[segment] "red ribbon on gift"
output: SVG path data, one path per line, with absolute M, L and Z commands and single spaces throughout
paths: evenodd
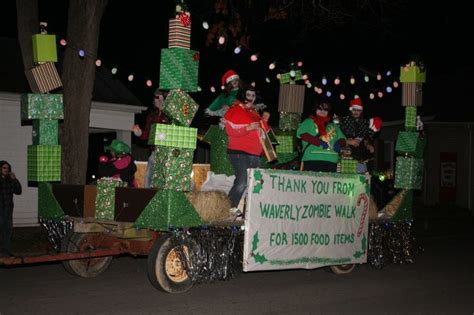
M 182 12 L 178 17 L 178 18 L 185 27 L 189 26 L 191 24 L 191 20 L 189 12 Z

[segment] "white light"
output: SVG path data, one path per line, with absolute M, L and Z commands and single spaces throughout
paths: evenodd
M 326 77 L 323 77 L 322 80 L 322 84 L 325 85 L 327 84 L 327 80 Z
M 364 76 L 364 81 L 367 82 L 369 82 L 369 76 L 367 75 Z
M 271 70 L 275 69 L 275 65 L 276 66 L 274 62 L 269 65 L 269 69 Z
M 276 76 L 276 77 L 279 81 L 281 77 L 281 75 L 279 72 Z
M 252 83 L 251 81 L 251 86 L 254 87 L 256 86 L 256 84 L 254 80 Z
M 392 91 L 392 87 L 388 86 L 386 88 L 386 92 L 389 93 L 393 92 Z
M 393 84 L 394 88 L 398 88 L 399 84 L 397 81 L 394 81 Z
M 327 97 L 331 97 L 332 93 L 329 91 L 327 91 L 326 94 Z
M 311 82 L 308 81 L 306 84 L 307 88 L 311 88 L 312 86 Z
M 345 95 L 341 93 L 339 97 L 340 97 L 341 100 L 344 100 L 345 99 Z
M 254 62 L 257 61 L 258 58 L 256 54 L 252 54 L 250 58 L 250 60 Z
M 128 81 L 133 81 L 134 77 L 133 73 L 132 75 L 131 73 L 128 77 Z
M 238 46 L 234 49 L 234 54 L 239 54 L 241 52 L 241 48 L 242 47 Z
M 220 36 L 218 40 L 218 42 L 221 46 L 222 45 L 225 43 L 225 37 L 224 36 Z
M 354 99 L 356 99 L 360 98 L 358 94 L 355 94 L 354 97 Z
M 271 82 L 269 77 L 266 77 L 265 80 L 268 84 L 269 83 Z
M 91 176 L 93 180 L 94 178 L 95 180 L 96 176 L 94 174 Z
M 118 69 L 115 67 L 114 66 L 111 70 L 111 73 L 115 75 L 117 73 Z
M 374 93 L 370 93 L 369 97 L 370 99 L 374 99 L 375 97 Z
M 212 93 L 215 93 L 216 91 L 215 87 L 213 86 L 212 85 L 210 89 Z
M 208 22 L 204 21 L 203 20 L 202 27 L 207 30 L 208 28 L 209 30 L 209 26 Z
M 351 85 L 355 84 L 355 79 L 352 75 L 350 79 L 350 84 L 353 84 Z
M 293 70 L 290 71 L 290 76 L 294 78 L 296 74 L 297 73 Z
M 100 67 L 101 65 L 101 60 L 99 59 L 97 59 L 95 63 L 97 67 Z
M 386 76 L 390 76 L 391 75 L 391 71 L 389 69 L 386 73 Z
M 197 88 L 198 93 L 199 92 L 203 91 L 202 90 L 202 89 L 199 85 Z

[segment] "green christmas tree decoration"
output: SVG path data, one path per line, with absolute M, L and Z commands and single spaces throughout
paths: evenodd
M 210 144 L 210 170 L 216 174 L 224 174 L 228 176 L 234 175 L 234 170 L 227 153 L 228 137 L 223 129 L 216 125 L 211 125 L 206 133 L 202 140 Z

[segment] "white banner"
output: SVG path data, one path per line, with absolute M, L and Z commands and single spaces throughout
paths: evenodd
M 243 269 L 247 271 L 305 268 L 310 269 L 330 265 L 365 263 L 367 259 L 368 217 L 370 186 L 367 176 L 350 174 L 303 172 L 278 170 L 250 169 L 249 174 L 247 204 L 245 219 L 245 235 Z

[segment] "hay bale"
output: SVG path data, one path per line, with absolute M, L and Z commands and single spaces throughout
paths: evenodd
M 229 216 L 230 205 L 230 201 L 226 193 L 219 191 L 206 191 L 202 192 L 191 192 L 185 193 L 187 198 L 194 207 L 205 223 L 211 223 L 213 222 L 227 219 Z
M 370 197 L 369 208 L 369 222 L 371 221 L 375 221 L 377 218 L 378 211 L 378 207 L 374 198 L 372 194 Z

